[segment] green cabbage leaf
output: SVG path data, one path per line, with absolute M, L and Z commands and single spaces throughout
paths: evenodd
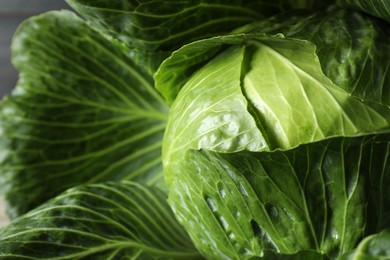
M 164 177 L 168 186 L 169 202 L 180 222 L 184 226 L 203 255 L 210 259 L 250 259 L 254 257 L 272 258 L 272 252 L 295 259 L 307 254 L 315 259 L 322 257 L 336 259 L 351 253 L 364 237 L 378 233 L 389 227 L 389 150 L 390 114 L 388 88 L 388 64 L 379 52 L 389 48 L 390 39 L 376 20 L 362 14 L 333 9 L 303 19 L 300 13 L 295 13 L 289 22 L 274 24 L 272 29 L 263 25 L 282 19 L 278 17 L 238 29 L 236 34 L 205 39 L 185 45 L 164 61 L 155 75 L 156 87 L 172 105 L 163 144 Z M 340 26 L 346 33 L 341 36 L 340 42 L 327 41 L 341 31 Z M 343 39 L 352 38 L 353 42 L 344 43 Z M 321 37 L 325 29 L 330 37 Z
M 133 182 L 125 181 L 121 182 L 110 182 L 98 184 L 92 184 L 70 189 L 18 219 L 8 226 L 2 229 L 0 235 L 0 258 L 9 259 L 120 259 L 126 258 L 141 259 L 202 259 L 183 228 L 177 222 L 166 200 L 166 194 L 159 189 L 149 187 Z
M 388 259 L 390 253 L 389 248 L 390 238 L 390 234 L 389 229 L 385 229 L 379 233 L 367 237 L 358 245 L 357 249 L 350 253 L 342 256 L 341 260 L 360 259 Z
M 10 217 L 16 217 L 32 209 L 48 199 L 69 188 L 84 183 L 94 183 L 107 180 L 132 180 L 152 185 L 164 186 L 162 178 L 161 153 L 162 139 L 167 119 L 168 109 L 163 100 L 153 87 L 153 80 L 139 64 L 139 60 L 133 58 L 134 49 L 130 49 L 123 44 L 96 31 L 70 11 L 58 11 L 38 16 L 22 24 L 16 33 L 13 43 L 13 62 L 20 71 L 17 87 L 9 97 L 4 98 L 0 106 L 1 178 L 5 188 Z
M 287 1 L 283 0 L 265 1 L 237 0 L 229 1 L 217 0 L 207 1 L 203 0 L 183 1 L 166 1 L 162 0 L 140 1 L 129 0 L 117 1 L 91 0 L 66 0 L 69 4 L 86 19 L 101 30 L 112 35 L 128 45 L 142 49 L 157 51 L 172 51 L 180 47 L 184 44 L 196 40 L 226 33 L 242 25 L 261 20 L 279 13 L 295 9 L 315 9 L 322 5 L 313 0 L 299 0 Z M 325 4 L 333 1 L 321 1 Z
M 223 259 L 227 258 L 246 259 L 256 256 L 263 256 L 267 250 L 291 256 L 301 250 L 311 250 L 325 254 L 332 259 L 336 259 L 354 249 L 363 237 L 376 233 L 389 226 L 390 212 L 388 206 L 390 202 L 388 182 L 390 167 L 388 155 L 390 147 L 388 134 L 384 135 L 348 138 L 340 137 L 309 144 L 287 151 L 263 152 L 216 153 L 204 150 L 188 150 L 176 166 L 177 171 L 170 177 L 171 183 L 169 201 L 176 215 L 203 254 L 210 259 Z M 383 243 L 388 245 L 389 240 L 385 238 Z M 374 243 L 372 251 L 377 249 Z
M 28 19 L 16 31 L 12 45 L 13 63 L 20 73 L 16 89 L 0 102 L 0 190 L 4 193 L 12 222 L 0 230 L 0 259 L 303 259 L 390 259 L 390 58 L 389 3 L 385 1 L 336 0 L 248 1 L 244 0 L 140 1 L 66 0 L 78 15 L 69 11 L 53 11 Z

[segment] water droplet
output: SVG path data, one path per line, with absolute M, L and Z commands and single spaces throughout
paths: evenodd
M 226 220 L 223 216 L 221 216 L 219 217 L 220 223 L 221 223 L 223 228 L 224 228 L 226 231 L 229 226 Z
M 240 193 L 244 196 L 248 197 L 248 193 L 246 189 L 242 183 L 239 183 L 239 187 L 238 187 L 240 191 Z
M 248 248 L 243 248 L 243 254 L 250 255 L 252 255 L 253 254 L 251 250 Z
M 224 198 L 226 197 L 226 190 L 223 188 L 222 187 L 219 191 L 223 199 Z
M 338 234 L 337 230 L 333 229 L 332 231 L 332 235 L 331 236 L 335 239 L 333 240 L 338 240 L 339 238 L 339 232 Z
M 216 202 L 211 198 L 210 197 L 206 197 L 205 199 L 209 207 L 212 211 L 212 212 L 216 212 L 218 209 Z
M 232 240 L 235 238 L 235 234 L 233 232 L 229 232 L 231 233 L 228 233 L 228 237 Z

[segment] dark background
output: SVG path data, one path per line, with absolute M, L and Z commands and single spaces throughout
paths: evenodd
M 11 62 L 10 46 L 12 39 L 12 37 L 16 29 L 21 22 L 31 16 L 39 14 L 49 10 L 65 9 L 70 9 L 67 3 L 63 0 L 0 0 L 0 99 L 2 99 L 4 95 L 7 95 L 14 87 L 16 83 L 18 73 L 12 65 Z

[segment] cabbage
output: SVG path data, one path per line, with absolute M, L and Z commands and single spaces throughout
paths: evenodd
M 0 102 L 0 180 L 11 222 L 0 231 L 0 256 L 9 259 L 329 259 L 389 259 L 390 197 L 390 33 L 387 22 L 390 5 L 385 1 L 319 1 L 306 0 L 284 1 L 133 1 L 67 0 L 79 16 L 69 11 L 50 12 L 28 19 L 16 31 L 12 45 L 13 63 L 21 71 L 14 91 Z

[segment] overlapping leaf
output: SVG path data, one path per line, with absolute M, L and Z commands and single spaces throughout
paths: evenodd
M 232 258 L 243 259 L 262 255 L 265 249 L 284 254 L 293 254 L 301 250 L 311 250 L 324 253 L 334 259 L 353 249 L 364 236 L 382 230 L 377 226 L 385 226 L 390 214 L 388 207 L 390 201 L 387 195 L 390 191 L 387 184 L 390 170 L 389 157 L 389 135 L 352 138 L 337 138 L 301 146 L 295 149 L 287 151 L 253 153 L 247 152 L 223 154 L 191 150 L 187 151 L 184 158 L 177 164 L 170 192 L 169 200 L 179 220 L 188 231 L 198 247 L 208 258 Z
M 13 43 L 14 63 L 21 73 L 17 88 L 0 106 L 0 144 L 1 178 L 6 187 L 11 216 L 16 217 L 71 186 L 109 180 L 117 181 L 101 184 L 90 184 L 72 189 L 16 220 L 0 232 L 0 258 L 95 259 L 139 258 L 144 259 L 192 259 L 201 257 L 175 218 L 182 223 L 199 249 L 209 258 L 321 259 L 344 257 L 388 257 L 388 230 L 390 226 L 389 168 L 390 90 L 389 64 L 390 34 L 384 22 L 359 13 L 332 8 L 309 16 L 299 11 L 261 20 L 271 15 L 293 9 L 316 9 L 334 2 L 309 0 L 275 1 L 139 1 L 67 0 L 88 22 L 69 12 L 53 12 L 32 19 L 21 26 Z M 164 141 L 164 162 L 174 214 L 169 210 L 165 193 L 146 185 L 164 186 L 161 173 L 161 148 L 168 110 L 163 100 L 154 89 L 152 76 L 165 56 L 188 42 L 163 63 L 156 75 L 157 87 L 172 108 Z M 339 1 L 340 4 L 361 10 L 388 20 L 387 1 Z M 229 35 L 203 39 L 228 32 L 242 24 L 259 21 L 235 30 Z
M 159 0 L 145 1 L 127 0 L 123 1 L 81 0 L 66 0 L 78 12 L 100 28 L 107 31 L 130 46 L 135 46 L 142 49 L 166 51 L 170 51 L 194 40 L 208 37 L 228 32 L 238 26 L 278 13 L 284 9 L 284 1 L 278 0 L 272 2 L 266 1 L 252 1 L 242 0 L 226 1 L 218 0 L 206 1 L 202 0 L 188 1 L 167 1 Z
M 18 30 L 13 42 L 13 62 L 20 71 L 20 77 L 16 88 L 10 97 L 5 98 L 1 104 L 1 176 L 9 187 L 7 194 L 11 216 L 16 216 L 34 207 L 63 190 L 79 184 L 104 180 L 115 180 L 128 179 L 150 184 L 161 183 L 161 162 L 160 153 L 167 112 L 162 99 L 153 87 L 153 81 L 139 62 L 132 58 L 137 57 L 137 52 L 128 48 L 121 43 L 94 30 L 74 14 L 66 11 L 48 13 L 25 22 Z
M 215 0 L 209 1 L 202 0 L 188 1 L 168 1 L 160 0 L 146 1 L 126 0 L 122 1 L 86 0 L 67 0 L 70 6 L 99 29 L 119 39 L 129 46 L 143 50 L 143 64 L 149 64 L 150 72 L 155 72 L 163 59 L 170 55 L 170 52 L 179 48 L 185 44 L 197 40 L 227 33 L 240 26 L 251 22 L 258 21 L 281 12 L 297 9 L 310 9 L 315 10 L 333 2 L 333 0 L 321 1 L 305 0 L 283 1 L 285 0 L 263 1 L 238 0 L 230 1 Z
M 217 56 L 217 54 L 230 45 L 240 45 L 247 39 L 252 39 L 257 37 L 255 35 L 245 34 L 246 35 L 240 34 L 234 34 L 214 37 L 193 42 L 189 44 L 185 45 L 175 52 L 163 62 L 157 71 L 154 76 L 156 89 L 163 95 L 167 103 L 171 105 L 182 88 L 194 72 L 195 72 L 213 58 Z
M 0 232 L 0 259 L 125 259 L 197 259 L 201 258 L 185 231 L 177 222 L 166 201 L 166 194 L 159 190 L 131 182 L 111 182 L 109 183 L 89 185 L 71 189 L 16 220 Z
M 243 77 L 243 88 L 247 98 L 253 104 L 255 112 L 259 119 L 261 125 L 264 129 L 263 134 L 267 136 L 268 144 L 271 149 L 290 149 L 304 143 L 314 142 L 336 136 L 351 136 L 388 131 L 390 126 L 390 111 L 389 107 L 356 98 L 332 82 L 323 74 L 315 52 L 315 46 L 309 43 L 293 40 L 278 39 L 253 43 L 256 49 L 252 52 L 248 71 Z
M 169 56 L 172 51 L 191 41 L 225 33 L 241 25 L 258 20 L 264 17 L 278 13 L 285 8 L 282 0 L 278 0 L 271 3 L 264 1 L 258 1 L 236 0 L 227 2 L 219 0 L 207 1 L 202 0 L 190 1 L 167 1 L 157 0 L 142 2 L 133 0 L 115 1 L 67 0 L 69 5 L 100 30 L 118 39 L 127 45 L 138 49 L 143 64 L 148 64 L 149 73 L 153 74 L 164 59 Z
M 319 59 L 324 74 L 340 87 L 358 98 L 390 106 L 390 89 L 387 87 L 390 83 L 389 71 L 390 65 L 390 61 L 384 53 L 390 52 L 390 33 L 388 29 L 388 25 L 371 17 L 364 14 L 343 9 L 330 9 L 329 11 L 317 13 L 303 18 L 298 16 L 289 20 L 284 19 L 281 17 L 274 20 L 265 21 L 257 28 L 269 28 L 267 33 L 274 33 L 280 31 L 286 35 L 286 36 L 310 41 L 316 45 L 316 53 Z M 280 24 L 274 28 L 275 24 Z
M 367 237 L 358 245 L 357 249 L 350 253 L 343 255 L 339 260 L 364 259 L 389 259 L 390 253 L 390 246 L 389 248 L 390 240 L 390 230 L 386 229 L 379 233 Z
M 390 61 L 384 53 L 390 52 L 390 33 L 386 25 L 377 20 L 363 14 L 334 8 L 327 11 L 314 13 L 291 12 L 250 24 L 237 29 L 234 34 L 197 41 L 184 46 L 163 62 L 156 75 L 156 87 L 171 104 L 190 75 L 228 45 L 241 43 L 254 38 L 256 33 L 261 34 L 276 35 L 308 41 L 315 44 L 316 51 L 323 73 L 337 85 L 358 98 L 390 106 L 390 89 L 387 87 L 390 83 L 389 71 Z M 245 32 L 245 36 L 239 35 Z
M 178 94 L 172 106 L 164 142 L 164 165 L 176 162 L 175 155 L 189 149 L 203 149 L 220 152 L 235 152 L 245 150 L 254 151 L 287 150 L 303 144 L 338 136 L 351 136 L 388 131 L 390 123 L 390 110 L 387 106 L 358 99 L 335 84 L 323 74 L 315 52 L 315 47 L 311 42 L 263 35 L 252 39 L 244 35 L 247 47 L 237 47 L 223 51 L 215 58 L 194 73 L 188 80 Z M 209 41 L 203 41 L 206 45 Z
M 206 149 L 223 152 L 232 152 L 245 150 L 256 151 L 268 149 L 268 145 L 251 114 L 247 110 L 248 103 L 240 89 L 241 77 L 241 65 L 243 61 L 245 48 L 236 47 L 226 51 L 225 55 L 221 55 L 205 66 L 188 81 L 188 85 L 181 90 L 175 103 L 172 108 L 166 134 L 164 138 L 164 156 L 163 160 L 166 168 L 175 167 L 175 153 L 181 153 L 189 149 Z M 169 179 L 169 174 L 165 176 Z
M 389 91 L 387 82 L 389 78 L 388 62 L 380 53 L 389 46 L 389 38 L 383 26 L 374 19 L 357 13 L 347 14 L 344 10 L 332 9 L 309 17 L 294 12 L 291 18 L 277 24 L 279 17 L 238 29 L 236 34 L 211 38 L 188 44 L 172 54 L 162 65 L 155 76 L 157 87 L 169 102 L 173 102 L 164 142 L 164 172 L 170 188 L 170 202 L 180 220 L 204 254 L 211 258 L 248 258 L 275 251 L 289 256 L 302 250 L 312 250 L 327 254 L 330 258 L 338 257 L 354 248 L 365 235 L 376 232 L 388 226 L 387 196 L 389 139 L 386 134 L 384 140 L 346 137 L 388 133 L 390 124 Z M 342 32 L 340 42 L 332 40 Z M 326 31 L 329 37 L 321 37 Z

